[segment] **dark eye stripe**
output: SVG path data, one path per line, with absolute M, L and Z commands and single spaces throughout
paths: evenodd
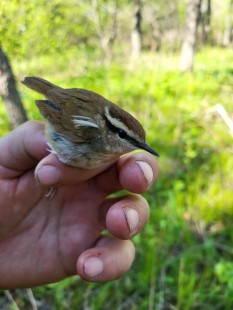
M 108 117 L 105 117 L 106 123 L 106 124 L 111 131 L 119 135 L 119 131 L 124 132 L 125 134 L 124 138 L 122 137 L 124 139 L 126 140 L 134 146 L 138 146 L 138 141 L 135 139 L 131 137 L 122 129 L 118 128 L 113 125 L 112 124 L 107 118 Z
M 127 133 L 122 129 L 118 129 L 118 135 L 120 138 L 125 139 L 127 137 Z
M 118 128 L 113 125 L 112 124 L 107 118 L 105 115 L 106 125 L 108 126 L 109 130 L 111 130 L 113 132 L 118 133 L 119 129 L 120 128 Z

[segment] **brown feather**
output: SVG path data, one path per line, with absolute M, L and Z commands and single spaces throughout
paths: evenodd
M 116 159 L 120 155 L 138 148 L 144 149 L 155 155 L 158 154 L 150 148 L 145 142 L 145 131 L 139 122 L 131 115 L 100 95 L 91 91 L 77 88 L 68 89 L 64 89 L 38 77 L 26 77 L 22 83 L 28 87 L 45 96 L 47 100 L 37 100 L 36 103 L 42 115 L 47 121 L 47 137 L 52 151 L 56 154 L 62 162 L 78 167 L 89 168 L 96 167 L 112 160 Z M 121 125 L 127 133 L 126 139 L 121 139 L 118 130 L 122 130 Z M 107 122 L 111 124 L 110 129 L 107 126 Z
M 142 141 L 145 141 L 145 132 L 142 126 L 132 115 L 125 111 L 121 109 L 117 106 L 115 104 L 111 104 L 110 109 L 109 111 L 112 116 L 113 117 L 120 120 L 123 124 L 127 124 L 131 131 L 137 134 Z
M 51 89 L 55 87 L 58 87 L 53 84 L 41 78 L 37 77 L 24 77 L 26 78 L 22 81 L 22 85 L 23 84 L 39 93 L 44 94 L 42 95 L 47 96 L 47 92 Z

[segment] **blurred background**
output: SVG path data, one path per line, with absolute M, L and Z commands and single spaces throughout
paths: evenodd
M 19 83 L 27 75 L 41 76 L 63 87 L 77 87 L 92 90 L 106 97 L 137 117 L 146 129 L 149 144 L 160 153 L 161 178 L 145 197 L 150 202 L 151 218 L 143 232 L 134 239 L 137 249 L 137 255 L 132 269 L 122 279 L 108 283 L 97 284 L 84 282 L 76 277 L 54 284 L 26 290 L 0 291 L 0 309 L 94 309 L 173 309 L 233 309 L 233 121 L 233 0 L 227 0 L 134 0 L 82 0 L 0 0 L 0 135 L 2 136 L 27 119 L 42 119 L 33 101 L 39 96 Z

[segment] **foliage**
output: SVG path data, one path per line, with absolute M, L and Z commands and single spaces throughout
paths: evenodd
M 101 51 L 100 47 L 104 40 L 109 36 L 113 26 L 115 27 L 116 37 L 116 41 L 113 51 L 115 55 L 120 53 L 129 54 L 130 46 L 129 46 L 132 24 L 130 16 L 133 10 L 133 5 L 132 1 L 115 0 L 97 0 L 97 10 L 95 11 L 91 0 L 87 1 L 82 0 L 78 1 L 74 0 L 53 0 L 49 1 L 43 0 L 0 0 L 0 44 L 11 58 L 32 58 L 34 60 L 42 54 L 50 54 L 51 56 L 55 53 L 62 55 L 68 50 L 78 47 L 78 52 L 91 53 L 95 53 L 97 58 L 101 56 Z M 143 20 L 143 45 L 144 49 L 151 50 L 166 48 L 170 51 L 179 49 L 183 36 L 183 29 L 185 24 L 186 0 L 178 1 L 159 0 L 155 1 L 149 0 L 142 0 L 143 8 L 142 16 Z M 224 32 L 224 28 L 229 10 L 230 0 L 222 1 L 212 0 L 212 16 L 211 23 L 214 30 L 211 36 L 212 41 L 221 43 Z M 117 16 L 115 26 L 113 25 L 115 5 L 117 9 Z M 203 6 L 206 6 L 206 1 L 203 1 Z M 99 34 L 99 27 L 101 30 Z
M 88 22 L 88 9 L 84 1 L 79 1 L 79 4 L 73 0 L 66 1 L 54 0 L 49 2 L 44 0 L 42 1 L 37 0 L 33 1 L 22 0 L 24 1 L 12 0 L 11 2 L 3 0 L 0 5 L 0 17 L 2 22 L 0 29 L 1 43 L 5 48 L 7 52 L 11 52 L 16 57 L 25 56 L 29 57 L 33 55 L 37 55 L 43 53 L 54 53 L 55 51 L 62 52 L 71 44 L 78 44 L 82 41 L 81 46 L 87 39 L 87 32 L 89 37 L 93 31 L 93 27 Z M 80 26 L 73 22 L 77 17 L 79 20 Z M 10 22 L 14 19 L 14 23 Z
M 137 258 L 131 271 L 121 279 L 110 283 L 100 284 L 83 283 L 80 279 L 72 278 L 59 283 L 33 289 L 39 304 L 50 303 L 55 309 L 148 309 L 169 309 L 173 307 L 180 309 L 233 309 L 232 289 L 233 197 L 232 189 L 233 179 L 231 172 L 233 168 L 232 138 L 223 120 L 213 108 L 217 103 L 221 103 L 228 113 L 232 113 L 233 56 L 231 51 L 220 49 L 206 49 L 197 55 L 196 72 L 183 75 L 176 71 L 177 56 L 172 55 L 147 55 L 136 65 L 133 60 L 117 61 L 105 67 L 98 65 L 94 62 L 86 64 L 85 54 L 77 63 L 77 71 L 73 72 L 74 62 L 68 63 L 65 68 L 62 59 L 58 59 L 56 68 L 52 67 L 46 55 L 37 61 L 13 62 L 14 67 L 19 76 L 34 73 L 37 67 L 39 74 L 60 85 L 67 87 L 78 86 L 96 91 L 117 103 L 138 117 L 147 129 L 148 141 L 160 154 L 161 175 L 157 184 L 146 196 L 150 204 L 152 218 L 143 233 L 135 238 L 137 249 Z M 39 96 L 20 86 L 21 93 L 31 118 L 40 118 L 33 101 Z M 1 134 L 7 132 L 8 125 L 4 111 L 0 110 L 1 118 Z M 70 58 L 65 54 L 63 59 Z M 43 65 L 48 61 L 48 66 Z
M 132 59 L 128 57 L 130 29 L 129 11 L 132 11 L 132 2 L 117 0 L 118 8 L 117 43 L 114 47 L 116 54 L 113 62 L 103 66 L 98 38 L 93 17 L 93 9 L 90 1 L 0 0 L 0 40 L 11 61 L 18 82 L 28 75 L 37 75 L 48 79 L 61 86 L 86 88 L 97 92 L 118 104 L 136 116 L 146 128 L 148 141 L 160 154 L 161 175 L 155 187 L 145 195 L 150 204 L 151 218 L 144 231 L 134 239 L 137 249 L 137 257 L 131 271 L 120 280 L 102 284 L 86 283 L 75 277 L 53 284 L 32 289 L 39 309 L 170 309 L 233 309 L 233 283 L 232 279 L 233 265 L 233 228 L 233 174 L 233 151 L 232 136 L 216 107 L 217 104 L 224 108 L 230 117 L 233 113 L 232 103 L 233 97 L 233 55 L 231 49 L 211 48 L 203 48 L 196 56 L 195 71 L 184 75 L 178 72 L 178 55 L 166 52 L 156 53 L 144 52 L 139 59 Z M 164 31 L 163 41 L 174 25 L 166 23 L 177 18 L 175 28 L 181 28 L 185 20 L 185 1 L 175 1 L 178 10 L 173 13 L 174 4 L 170 1 L 158 1 L 144 0 L 145 22 L 143 28 L 145 45 L 152 40 L 148 33 L 156 25 Z M 19 83 L 19 89 L 30 119 L 42 119 L 33 101 L 39 96 Z M 212 1 L 217 9 L 213 10 L 212 22 L 215 35 L 223 32 L 224 22 L 228 1 Z M 114 0 L 103 0 L 98 9 L 104 34 L 111 28 L 111 10 Z M 0 136 L 5 135 L 10 129 L 6 113 L 0 100 Z M 13 296 L 20 308 L 25 309 L 30 308 L 27 295 L 18 289 Z M 4 298 L 4 294 L 0 292 L 0 308 L 7 303 Z M 172 15 L 166 20 L 167 6 Z M 155 16 L 156 23 L 152 25 L 151 15 Z

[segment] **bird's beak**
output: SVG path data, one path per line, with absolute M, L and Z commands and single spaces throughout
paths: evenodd
M 141 143 L 137 146 L 141 149 L 143 149 L 152 154 L 158 157 L 159 157 L 159 154 L 154 150 L 146 143 Z

